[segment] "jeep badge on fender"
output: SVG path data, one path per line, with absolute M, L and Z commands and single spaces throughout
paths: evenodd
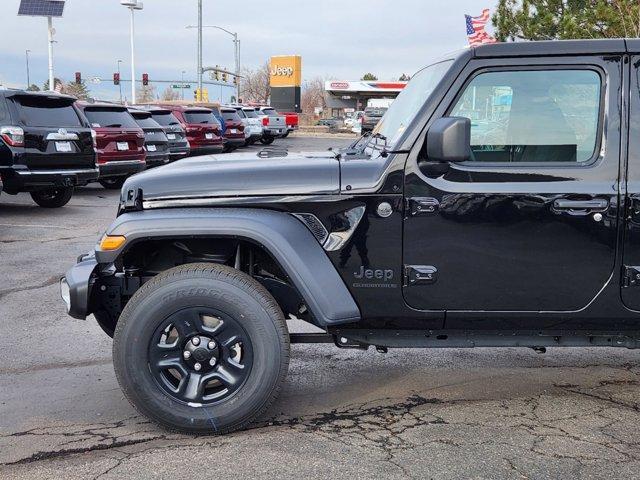
M 331 341 L 344 348 L 489 347 L 609 346 L 638 348 L 640 337 L 640 224 L 631 212 L 640 210 L 640 129 L 639 40 L 614 39 L 552 42 L 501 43 L 470 48 L 447 56 L 416 72 L 372 132 L 348 148 L 310 153 L 269 150 L 226 156 L 204 155 L 131 176 L 123 184 L 118 215 L 94 249 L 69 270 L 59 285 L 70 316 L 83 319 L 91 314 L 113 341 L 113 362 L 118 381 L 127 399 L 144 415 L 169 429 L 198 434 L 222 434 L 243 428 L 264 413 L 280 391 L 287 372 L 290 343 Z M 269 142 L 286 131 L 285 119 L 269 106 L 258 107 Z M 286 321 L 291 316 L 314 325 L 323 332 L 315 334 L 289 334 Z M 5 140 L 22 141 L 19 129 L 7 126 Z M 19 189 L 18 169 L 2 180 Z

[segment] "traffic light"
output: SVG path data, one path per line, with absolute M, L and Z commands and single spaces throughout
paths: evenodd
M 113 84 L 115 85 L 119 85 L 120 83 L 120 73 L 114 73 L 113 76 Z
M 200 94 L 200 90 L 196 88 L 194 91 L 194 98 L 197 102 L 199 100 Z
M 75 72 L 75 82 L 76 84 L 80 84 L 82 83 L 81 72 Z
M 142 82 L 143 86 L 147 86 L 149 83 L 149 77 L 147 73 L 143 73 L 142 78 Z
M 238 77 L 234 75 L 233 80 L 234 85 L 237 85 L 238 83 Z
M 216 81 L 219 81 L 220 79 L 220 72 L 216 70 L 214 73 L 214 77 Z
M 227 83 L 227 74 L 228 73 L 224 72 L 222 74 L 222 81 L 225 83 Z

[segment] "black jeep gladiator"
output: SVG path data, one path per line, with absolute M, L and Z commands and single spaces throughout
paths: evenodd
M 122 188 L 118 217 L 91 253 L 83 255 L 60 282 L 70 316 L 83 318 L 92 313 L 106 333 L 114 337 L 113 355 L 116 374 L 124 393 L 140 412 L 172 430 L 223 433 L 241 428 L 266 410 L 281 388 L 287 370 L 290 342 L 331 342 L 342 348 L 521 346 L 543 351 L 545 347 L 603 346 L 637 348 L 640 343 L 640 40 L 622 40 L 504 43 L 469 49 L 442 59 L 417 73 L 372 133 L 345 150 L 296 155 L 276 150 L 189 159 L 131 177 Z M 285 319 L 294 316 L 324 329 L 322 334 L 289 334 Z

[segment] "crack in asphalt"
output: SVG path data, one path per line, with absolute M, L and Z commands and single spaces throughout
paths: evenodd
M 14 287 L 12 288 L 0 290 L 0 299 L 7 295 L 14 293 L 26 291 L 34 290 L 50 286 L 55 284 L 59 282 L 61 276 L 52 276 L 40 283 L 34 285 Z
M 503 400 L 492 410 L 492 417 L 473 419 L 458 419 L 451 408 L 477 404 L 481 400 L 428 398 L 415 393 L 401 401 L 390 399 L 351 405 L 325 412 L 295 417 L 277 416 L 252 426 L 246 430 L 292 429 L 301 433 L 315 435 L 351 448 L 372 449 L 382 454 L 384 461 L 395 467 L 407 478 L 413 478 L 411 473 L 398 457 L 400 453 L 421 447 L 431 447 L 438 445 L 463 451 L 471 446 L 486 446 L 510 448 L 539 457 L 575 462 L 579 470 L 595 462 L 622 464 L 640 461 L 640 443 L 622 439 L 609 430 L 624 421 L 617 412 L 622 408 L 634 415 L 638 413 L 638 405 L 592 392 L 610 387 L 640 387 L 638 380 L 604 380 L 587 389 L 568 384 L 555 385 L 559 392 L 583 396 L 597 404 L 586 413 L 582 411 L 548 418 L 541 404 L 541 400 L 549 400 L 550 393 L 546 392 L 523 400 L 522 411 L 510 411 L 515 408 Z M 110 450 L 122 455 L 115 463 L 97 475 L 96 479 L 112 471 L 133 456 L 157 450 L 197 446 L 219 446 L 222 440 L 218 437 L 192 437 L 176 434 L 160 433 L 148 422 L 136 416 L 118 422 L 98 424 L 82 428 L 72 425 L 33 429 L 2 436 L 0 439 L 30 436 L 58 436 L 66 440 L 58 445 L 59 449 L 38 451 L 29 456 L 0 466 L 20 465 L 82 453 Z M 479 439 L 461 440 L 450 437 L 463 429 L 476 428 L 506 428 L 530 437 L 529 441 L 522 442 Z M 602 423 L 591 428 L 587 435 L 570 431 L 570 425 L 584 421 L 586 417 L 600 419 Z M 513 457 L 503 455 L 502 460 L 506 468 L 520 478 L 530 478 L 523 468 L 517 466 Z M 128 453 L 119 449 L 140 444 L 148 444 L 148 448 Z M 406 434 L 417 428 L 428 428 L 429 432 L 420 434 L 418 439 Z M 555 440 L 569 442 L 572 447 L 562 450 L 554 448 Z M 117 429 L 130 429 L 126 434 L 118 434 Z M 88 446 L 76 446 L 81 442 L 94 442 Z M 155 445 L 159 442 L 169 442 L 169 445 Z M 145 431 L 145 426 L 153 429 Z

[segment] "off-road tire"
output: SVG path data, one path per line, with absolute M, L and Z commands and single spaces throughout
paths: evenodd
M 99 180 L 99 182 L 105 189 L 112 190 L 120 190 L 126 180 L 126 176 L 120 176 L 118 177 L 109 177 Z
M 283 313 L 274 299 L 263 286 L 245 273 L 223 265 L 202 263 L 195 263 L 175 267 L 160 274 L 142 286 L 133 296 L 122 311 L 115 330 L 113 346 L 113 361 L 117 379 L 127 399 L 142 414 L 170 430 L 188 433 L 218 435 L 241 429 L 265 412 L 278 395 L 286 375 L 289 362 L 289 337 Z M 148 357 L 149 345 L 157 330 L 172 313 L 194 306 L 214 308 L 231 316 L 239 322 L 251 341 L 253 362 L 244 384 L 235 391 L 233 395 L 209 406 L 191 406 L 174 398 L 160 387 L 150 370 Z
M 72 198 L 74 191 L 74 187 L 64 187 L 52 189 L 42 190 L 31 192 L 30 194 L 34 202 L 41 207 L 46 208 L 58 208 L 67 204 Z

